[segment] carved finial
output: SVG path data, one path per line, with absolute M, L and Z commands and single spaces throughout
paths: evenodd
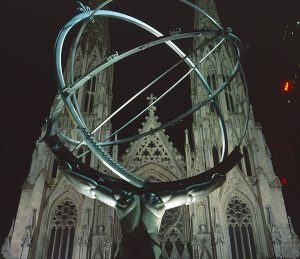
M 185 145 L 189 145 L 189 139 L 188 134 L 189 132 L 186 128 L 185 131 Z
M 276 225 L 275 224 L 273 213 L 271 207 L 267 207 L 266 210 L 267 210 L 268 222 L 270 226 Z
M 156 108 L 154 104 L 157 98 L 158 97 L 156 97 L 152 94 L 151 93 L 149 97 L 147 97 L 147 99 L 149 102 L 149 106 L 150 106 L 148 110 L 149 110 L 149 114 L 152 115 L 154 115 L 154 113 L 156 110 Z
M 190 147 L 188 134 L 188 130 L 186 128 L 185 133 L 185 151 L 186 165 L 187 175 L 190 175 L 192 166 L 191 147 L 190 149 Z

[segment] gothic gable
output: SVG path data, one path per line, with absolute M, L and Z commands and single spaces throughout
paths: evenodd
M 129 148 L 126 151 L 122 158 L 123 164 L 125 167 L 132 171 L 138 171 L 142 167 L 149 164 L 155 164 L 160 166 L 166 169 L 176 175 L 178 179 L 186 177 L 186 173 L 182 156 L 173 145 L 169 138 L 164 131 L 161 131 L 156 133 L 142 138 L 136 141 L 131 143 Z M 140 134 L 148 131 L 159 126 L 158 117 L 154 115 L 155 107 L 151 107 L 149 112 L 149 116 L 146 117 L 146 120 L 143 124 L 143 128 L 139 130 Z
M 230 198 L 233 194 L 234 193 L 241 193 L 241 194 L 246 196 L 247 197 L 251 200 L 252 204 L 256 204 L 257 196 L 250 186 L 250 185 L 242 174 L 240 170 L 234 169 L 229 173 L 227 174 L 226 181 L 222 187 L 220 189 L 219 195 L 220 199 L 226 200 Z
M 78 207 L 81 207 L 81 205 L 83 201 L 82 195 L 78 193 L 78 192 L 68 180 L 62 175 L 61 176 L 58 183 L 48 195 L 47 200 L 48 203 L 51 204 L 55 203 L 57 200 L 62 199 L 63 195 L 64 196 L 72 197 L 72 198 Z

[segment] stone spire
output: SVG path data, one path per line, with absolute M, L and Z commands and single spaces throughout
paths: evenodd
M 189 142 L 188 131 L 186 128 L 185 133 L 185 154 L 186 164 L 187 176 L 190 176 L 191 174 L 192 159 L 191 154 L 191 148 Z
M 195 3 L 198 6 L 208 14 L 212 18 L 219 24 L 220 24 L 220 21 L 215 3 L 213 0 L 196 0 Z M 195 26 L 193 26 L 197 29 L 208 29 L 215 28 L 211 21 L 206 17 L 197 13 L 196 12 L 195 19 Z

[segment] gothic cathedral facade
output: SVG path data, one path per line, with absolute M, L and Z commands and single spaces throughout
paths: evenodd
M 163 219 L 159 235 L 164 259 L 208 259 L 213 258 L 217 259 L 300 258 L 300 244 L 287 215 L 281 190 L 281 184 L 272 167 L 270 152 L 265 142 L 261 127 L 254 119 L 250 110 L 250 120 L 242 150 L 244 158 L 228 175 L 224 185 L 196 204 L 178 207 L 166 212 Z M 35 258 L 60 259 L 64 258 L 85 259 L 109 259 L 114 257 L 121 234 L 119 224 L 113 209 L 98 201 L 82 196 L 60 172 L 53 156 L 43 142 L 36 146 L 32 159 L 31 169 L 22 186 L 22 192 L 16 218 L 0 252 L 4 258 L 19 259 Z M 164 131 L 140 139 L 132 143 L 123 155 L 115 145 L 110 151 L 112 156 L 127 168 L 146 179 L 156 181 L 169 181 L 191 176 L 212 167 L 219 157 L 220 147 L 216 138 L 218 123 L 209 106 L 194 114 L 191 132 L 185 131 L 185 149 L 183 155 L 176 149 Z M 109 69 L 92 78 L 85 89 L 79 91 L 77 97 L 84 113 L 86 121 L 92 128 L 111 113 L 112 99 L 113 69 Z M 109 35 L 108 20 L 95 20 L 81 41 L 75 56 L 74 81 L 110 55 L 109 38 L 100 35 Z M 219 104 L 223 112 L 228 130 L 229 145 L 233 145 L 236 129 L 242 127 L 241 119 L 244 115 L 241 87 L 243 80 L 238 75 L 218 100 Z M 221 83 L 231 70 L 233 65 L 226 50 L 221 48 L 201 64 L 206 78 L 212 85 Z M 152 106 L 140 130 L 140 134 L 161 124 Z M 218 14 L 213 0 L 196 0 L 196 4 L 218 20 Z M 196 103 L 204 95 L 192 75 L 190 79 L 192 103 Z M 69 120 L 63 113 L 60 119 L 61 126 L 67 133 L 76 138 L 76 133 Z M 101 171 L 106 171 L 105 167 L 92 155 L 85 155 L 84 162 Z M 195 29 L 209 28 L 209 23 L 205 18 L 195 15 L 194 22 Z M 112 129 L 112 125 L 108 124 L 98 133 L 102 140 L 108 137 Z M 193 56 L 195 60 L 203 52 L 207 51 L 206 46 Z M 67 71 L 65 75 L 67 81 L 72 81 L 71 76 Z M 79 149 L 78 153 L 83 153 L 85 149 Z M 194 46 L 199 44 L 195 39 Z

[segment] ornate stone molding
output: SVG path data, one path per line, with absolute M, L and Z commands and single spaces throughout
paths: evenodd
M 267 207 L 266 209 L 268 226 L 271 237 L 271 239 L 274 251 L 276 258 L 283 258 L 283 254 L 282 239 L 281 232 L 280 234 L 279 228 L 275 222 L 272 209 L 271 207 Z
M 176 173 L 179 177 L 185 177 L 186 172 L 185 169 L 185 165 L 183 157 L 179 152 L 173 145 L 173 143 L 169 140 L 169 136 L 162 131 L 145 137 L 130 144 L 130 146 L 122 157 L 123 165 L 128 169 L 132 171 L 136 170 L 142 166 L 150 163 L 154 163 L 166 168 L 170 171 Z M 143 128 L 139 129 L 139 133 L 143 133 L 148 131 L 161 125 L 159 121 L 158 123 L 158 118 L 155 114 L 156 107 L 153 105 L 149 110 L 149 116 L 146 117 L 146 121 L 142 124 Z M 149 98 L 150 104 L 155 98 L 152 94 Z
M 300 241 L 298 236 L 295 232 L 291 221 L 291 217 L 289 215 L 288 217 L 289 227 L 291 235 L 292 241 L 292 254 L 297 258 L 299 258 L 300 256 Z

